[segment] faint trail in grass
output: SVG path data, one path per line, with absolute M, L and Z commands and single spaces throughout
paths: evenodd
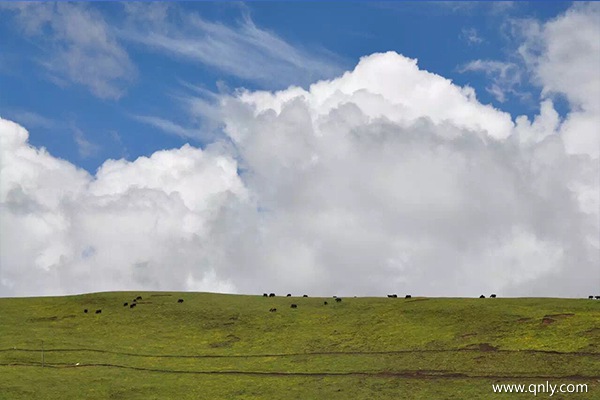
M 399 354 L 444 353 L 477 352 L 508 353 L 541 354 L 600 357 L 600 352 L 564 352 L 549 350 L 508 350 L 504 349 L 490 350 L 483 351 L 478 348 L 438 349 L 405 350 L 387 351 L 351 351 L 343 352 L 339 351 L 323 352 L 290 353 L 268 354 L 226 355 L 209 354 L 203 355 L 183 355 L 161 354 L 135 353 L 98 349 L 85 348 L 59 348 L 55 349 L 44 349 L 45 353 L 58 352 L 92 352 L 126 356 L 156 358 L 252 358 L 287 357 L 310 356 L 323 356 L 368 355 L 390 355 Z M 40 352 L 41 349 L 22 348 L 24 349 L 5 348 L 0 350 L 0 352 Z
M 85 364 L 77 365 L 61 363 L 46 363 L 43 368 L 65 369 L 68 368 L 112 368 L 125 369 L 148 372 L 179 374 L 216 375 L 234 375 L 280 377 L 344 377 L 351 376 L 362 377 L 385 378 L 430 379 L 526 379 L 581 380 L 587 381 L 595 379 L 600 379 L 600 376 L 591 376 L 573 375 L 563 376 L 541 375 L 479 375 L 451 372 L 444 370 L 412 370 L 397 372 L 280 372 L 246 371 L 229 370 L 231 371 L 205 371 L 173 370 L 152 368 L 136 367 L 118 364 L 102 363 Z M 0 363 L 0 367 L 34 367 L 41 368 L 42 364 L 39 362 L 35 363 Z

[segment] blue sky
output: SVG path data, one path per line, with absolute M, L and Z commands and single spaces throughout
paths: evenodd
M 600 287 L 600 73 L 600 2 L 228 2 L 156 3 L 112 2 L 68 3 L 0 2 L 0 296 L 50 295 L 113 290 L 184 290 L 241 293 L 273 292 L 378 296 L 388 293 L 409 293 L 430 296 L 478 296 L 484 292 L 508 296 L 587 297 Z
M 179 147 L 187 142 L 203 147 L 208 137 L 200 131 L 208 129 L 201 116 L 190 111 L 186 100 L 194 96 L 211 99 L 210 92 L 229 91 L 241 87 L 249 89 L 283 89 L 290 85 L 306 86 L 320 79 L 327 79 L 352 69 L 361 56 L 392 50 L 419 61 L 420 68 L 448 78 L 461 86 L 468 85 L 474 88 L 480 101 L 508 112 L 514 117 L 523 114 L 531 116 L 539 112 L 539 89 L 523 76 L 502 99 L 487 90 L 496 76 L 482 71 L 464 70 L 464 66 L 476 59 L 518 63 L 514 55 L 519 40 L 510 23 L 524 19 L 550 20 L 571 6 L 564 2 L 446 2 L 418 3 L 414 2 L 356 3 L 327 2 L 171 3 L 166 11 L 158 4 L 139 4 L 135 10 L 117 2 L 78 4 L 73 7 L 94 16 L 96 27 L 112 38 L 106 51 L 117 65 L 117 78 L 102 74 L 97 78 L 119 94 L 101 93 L 55 66 L 48 66 L 62 56 L 60 63 L 71 62 L 61 52 L 70 47 L 75 52 L 82 43 L 71 44 L 79 32 L 62 30 L 63 19 L 54 26 L 48 20 L 31 29 L 33 10 L 17 10 L 3 6 L 0 28 L 0 109 L 3 117 L 19 122 L 30 130 L 30 144 L 45 147 L 53 154 L 93 172 L 108 158 L 134 159 L 161 149 Z M 193 43 L 211 35 L 216 47 L 209 60 L 153 45 L 150 32 L 162 32 L 166 28 L 176 37 Z M 254 43 L 244 43 L 242 38 L 250 25 L 258 41 L 263 34 L 283 47 L 271 54 Z M 242 55 L 225 53 L 247 47 L 253 60 L 246 65 Z M 184 19 L 193 15 L 208 27 L 192 27 Z M 148 122 L 158 120 L 173 122 L 172 129 L 158 127 Z M 263 75 L 261 69 L 285 67 L 280 74 Z M 148 19 L 153 12 L 158 13 L 155 22 L 133 21 L 135 16 Z M 42 11 L 56 20 L 57 9 L 51 7 Z M 298 56 L 296 64 L 287 63 L 285 57 Z M 566 111 L 559 101 L 554 100 L 561 115 Z M 91 56 L 82 63 L 94 64 Z M 207 30 L 221 27 L 222 33 Z M 123 53 L 112 53 L 116 47 Z M 198 92 L 193 86 L 209 92 Z

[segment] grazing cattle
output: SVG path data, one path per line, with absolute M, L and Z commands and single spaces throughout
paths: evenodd
M 103 310 L 99 309 L 95 311 L 96 314 L 100 314 L 102 311 Z
M 272 312 L 276 312 L 278 310 L 276 308 L 272 308 L 268 311 Z
M 588 296 L 588 299 L 594 299 L 594 297 L 595 296 L 592 295 Z
M 397 298 L 397 294 L 390 294 L 392 295 L 387 295 L 388 298 Z
M 491 293 L 490 298 L 496 298 L 496 294 L 492 294 Z
M 178 303 L 183 303 L 184 301 L 184 300 L 180 298 L 179 300 L 178 298 Z
M 137 303 L 132 303 L 130 306 L 131 309 L 135 307 L 136 307 Z
M 133 299 L 132 301 L 133 303 L 137 302 L 137 299 Z
M 270 292 L 269 297 L 275 297 L 275 293 L 271 293 Z
M 328 302 L 326 301 L 324 301 L 324 305 L 328 305 Z
M 84 313 L 88 313 L 88 309 L 84 309 Z
M 595 299 L 600 299 L 600 295 L 596 296 L 595 295 Z
M 336 302 L 341 302 L 342 300 L 342 298 L 336 298 L 338 297 L 335 298 Z
M 263 293 L 263 297 L 268 297 L 268 294 L 267 293 Z
M 305 294 L 304 293 L 303 297 L 306 298 L 309 296 Z
M 138 296 L 137 295 L 136 300 L 142 300 L 142 296 Z
M 409 294 L 405 296 L 405 299 L 410 299 L 412 296 Z
M 479 299 L 480 298 L 485 298 L 485 296 L 484 295 L 480 295 Z
M 295 304 L 291 304 L 291 308 L 297 308 L 297 305 Z
M 123 305 L 124 307 L 128 306 L 128 302 L 125 302 Z
M 289 292 L 286 297 L 291 297 L 292 296 Z

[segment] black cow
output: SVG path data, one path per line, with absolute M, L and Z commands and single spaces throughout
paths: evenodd
M 291 297 L 292 296 L 289 292 L 286 297 Z
M 142 300 L 142 296 L 138 296 L 137 295 L 136 300 Z
M 88 313 L 88 309 L 84 309 L 84 313 Z
M 306 298 L 309 296 L 305 294 L 304 293 L 303 297 Z
M 490 298 L 496 298 L 496 294 L 492 294 L 491 293 Z
M 276 312 L 278 310 L 276 308 L 272 308 L 268 311 L 272 312 Z
M 412 296 L 409 294 L 405 296 L 405 299 L 410 299 Z
M 297 304 L 291 304 L 291 308 L 297 308 Z
M 595 295 L 595 299 L 600 299 L 600 295 L 596 296 Z
M 99 309 L 95 311 L 96 314 L 100 314 L 102 311 L 103 310 Z
M 178 298 L 178 303 L 183 303 L 184 301 L 184 300 L 180 298 L 179 300 Z
M 137 303 L 132 303 L 130 306 L 131 309 L 135 307 L 136 307 Z
M 484 295 L 480 295 L 479 298 L 481 298 L 481 299 L 486 297 Z
M 328 302 L 326 301 L 324 301 L 324 305 L 328 305 Z
M 275 293 L 271 293 L 270 292 L 269 297 L 275 297 Z
M 594 297 L 595 296 L 592 295 L 588 296 L 588 299 L 594 299 Z
M 133 303 L 137 302 L 137 299 L 133 299 L 132 301 Z
M 263 297 L 268 297 L 268 294 L 267 293 L 263 293 Z
M 125 302 L 123 305 L 124 307 L 128 306 L 128 302 Z
M 342 300 L 342 298 L 336 298 L 338 297 L 335 298 L 336 302 L 341 302 Z
M 392 295 L 387 295 L 388 298 L 397 298 L 397 294 L 390 294 Z

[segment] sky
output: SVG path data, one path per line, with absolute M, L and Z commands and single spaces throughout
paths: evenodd
M 184 2 L 0 3 L 0 278 L 0 296 L 37 296 L 120 290 L 175 290 L 259 294 L 266 292 L 329 295 L 383 296 L 392 293 L 432 296 L 477 296 L 494 292 L 501 296 L 585 297 L 600 292 L 600 3 L 566 2 Z

